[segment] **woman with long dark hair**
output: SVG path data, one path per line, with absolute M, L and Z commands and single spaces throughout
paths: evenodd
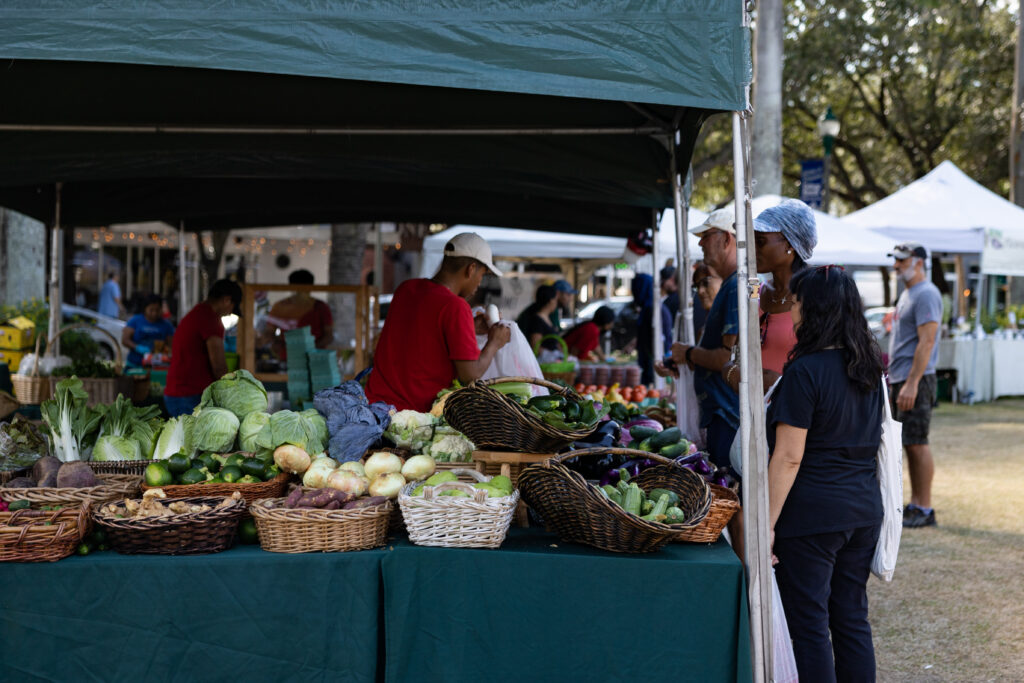
M 876 461 L 883 416 L 880 352 L 864 318 L 860 296 L 853 279 L 837 266 L 822 266 L 798 271 L 788 283 L 793 302 L 791 312 L 796 339 L 767 413 L 770 511 L 777 579 L 791 635 L 800 679 L 808 681 L 875 681 L 875 661 L 868 615 L 866 586 L 883 516 Z

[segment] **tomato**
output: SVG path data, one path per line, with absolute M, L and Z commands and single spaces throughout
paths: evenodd
M 608 389 L 607 385 L 600 385 L 598 386 L 597 386 L 596 390 L 602 393 L 606 393 Z
M 656 389 L 652 389 L 648 392 L 647 397 L 654 398 L 660 398 L 660 394 L 659 390 Z
M 578 393 L 584 393 L 586 386 L 582 383 L 576 383 L 574 386 L 574 390 Z
M 586 386 L 583 393 L 588 394 L 595 393 L 598 389 L 597 385 L 591 384 Z
M 626 387 L 620 390 L 620 394 L 625 402 L 630 402 L 633 400 L 633 389 L 630 387 Z

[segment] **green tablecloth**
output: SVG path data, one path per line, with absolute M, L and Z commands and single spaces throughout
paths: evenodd
M 674 544 L 651 555 L 623 555 L 565 543 L 538 530 L 513 529 L 501 550 L 471 550 L 421 547 L 398 541 L 383 561 L 386 643 L 386 680 L 392 683 L 440 681 L 603 681 L 648 680 L 715 682 L 750 680 L 749 628 L 742 565 L 723 540 L 713 546 Z
M 375 681 L 377 677 L 380 598 L 380 562 L 385 550 L 350 553 L 287 555 L 264 552 L 252 547 L 241 547 L 219 554 L 187 557 L 125 556 L 110 552 L 40 564 L 0 563 L 0 680 L 17 681 L 222 681 Z

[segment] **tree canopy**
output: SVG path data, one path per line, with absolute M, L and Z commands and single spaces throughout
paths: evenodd
M 832 163 L 832 203 L 841 213 L 855 210 L 881 199 L 949 158 L 979 183 L 1004 196 L 1008 195 L 1009 132 L 1014 76 L 1015 15 L 1006 2 L 999 0 L 792 0 L 786 3 L 785 62 L 783 76 L 783 193 L 798 197 L 800 160 L 822 156 L 822 143 L 816 131 L 817 120 L 829 105 L 841 123 Z M 709 122 L 694 157 L 694 205 L 718 206 L 732 199 L 730 129 L 726 116 Z

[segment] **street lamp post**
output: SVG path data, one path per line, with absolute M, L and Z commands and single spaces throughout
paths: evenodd
M 829 106 L 826 111 L 818 121 L 817 131 L 822 140 L 824 149 L 823 172 L 823 185 L 821 205 L 821 210 L 827 214 L 829 208 L 830 194 L 830 176 L 831 158 L 836 138 L 840 130 L 840 123 Z

